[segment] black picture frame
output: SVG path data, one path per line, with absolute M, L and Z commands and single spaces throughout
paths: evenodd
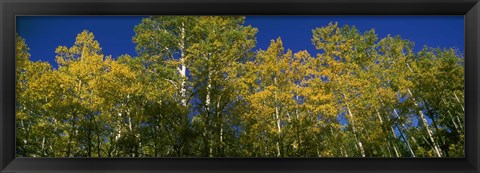
M 55 0 L 0 0 L 1 29 L 0 36 L 1 40 L 0 45 L 0 173 L 41 172 L 136 172 L 142 173 L 153 172 L 308 172 L 446 172 L 478 173 L 480 168 L 479 119 L 479 96 L 480 38 L 480 4 L 478 0 L 228 0 L 97 0 L 71 0 L 67 1 Z M 465 158 L 273 158 L 269 159 L 261 158 L 15 158 L 15 18 L 19 15 L 465 15 L 465 123 L 466 129 Z

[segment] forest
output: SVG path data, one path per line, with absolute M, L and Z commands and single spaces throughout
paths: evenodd
M 102 53 L 102 48 L 92 32 L 85 30 L 77 35 L 74 45 L 58 46 L 55 52 L 56 66 L 44 61 L 32 61 L 24 38 L 16 34 L 16 157 L 464 157 L 464 56 L 454 48 L 443 49 L 425 46 L 419 51 L 413 51 L 414 42 L 397 36 L 378 37 L 374 29 L 362 32 L 353 26 L 332 23 L 312 29 L 311 42 L 318 52 L 315 56 L 306 51 L 293 52 L 283 46 L 282 38 L 273 38 L 267 50 L 255 49 L 258 29 L 244 24 L 245 16 L 151 16 L 143 19 L 134 29 L 133 41 L 137 55 L 108 56 Z

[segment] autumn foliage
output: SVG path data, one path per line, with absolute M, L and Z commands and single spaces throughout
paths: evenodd
M 267 50 L 255 50 L 257 29 L 244 24 L 245 17 L 213 16 L 164 16 L 146 18 L 134 28 L 135 34 L 133 38 L 138 56 L 125 55 L 118 57 L 105 56 L 93 33 L 86 30 L 78 34 L 72 46 L 59 46 L 56 51 L 57 68 L 46 62 L 32 62 L 24 39 L 17 35 L 16 44 L 16 152 L 18 157 L 464 157 L 464 58 L 454 49 L 425 48 L 417 52 L 413 51 L 413 43 L 398 36 L 379 38 L 373 29 L 362 33 L 353 26 L 338 26 L 337 22 L 312 30 L 312 43 L 319 52 L 315 56 L 306 51 L 293 52 L 285 48 L 280 38 L 273 39 Z

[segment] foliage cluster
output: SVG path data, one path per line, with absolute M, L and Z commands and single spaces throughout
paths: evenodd
M 75 44 L 71 47 L 59 46 L 56 50 L 57 69 L 45 62 L 32 62 L 24 39 L 17 35 L 16 46 L 16 139 L 16 154 L 21 157 L 463 157 L 464 131 L 464 58 L 453 49 L 425 48 L 418 52 L 413 51 L 413 42 L 401 38 L 388 36 L 380 39 L 373 29 L 362 33 L 353 26 L 339 26 L 335 23 L 312 30 L 312 43 L 320 53 L 313 56 L 306 51 L 293 52 L 284 48 L 281 38 L 272 41 L 267 50 L 255 50 L 257 29 L 244 24 L 245 17 L 213 16 L 162 16 L 145 18 L 135 27 L 133 41 L 136 45 L 137 57 L 126 55 L 118 57 L 105 56 L 93 33 L 85 31 L 77 35 Z

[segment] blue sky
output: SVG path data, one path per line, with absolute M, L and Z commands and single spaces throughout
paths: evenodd
M 311 42 L 312 35 L 311 31 L 315 28 L 325 26 L 330 22 L 337 22 L 342 26 L 346 24 L 356 26 L 362 33 L 374 27 L 380 38 L 390 35 L 399 35 L 403 38 L 416 42 L 415 51 L 419 50 L 425 45 L 433 47 L 448 48 L 453 47 L 464 53 L 464 16 L 459 16 L 247 16 L 245 25 L 251 25 L 259 29 L 257 36 L 257 48 L 266 49 L 273 38 L 282 37 L 285 48 L 291 48 L 294 52 L 307 49 L 313 56 L 317 52 Z M 27 44 L 30 48 L 31 57 L 32 61 L 47 61 L 56 67 L 54 50 L 61 45 L 69 47 L 75 42 L 76 35 L 85 29 L 92 31 L 103 49 L 103 53 L 115 57 L 124 54 L 136 55 L 132 39 L 134 26 L 138 24 L 144 16 L 18 16 L 16 22 L 16 30 L 19 35 L 26 39 Z

